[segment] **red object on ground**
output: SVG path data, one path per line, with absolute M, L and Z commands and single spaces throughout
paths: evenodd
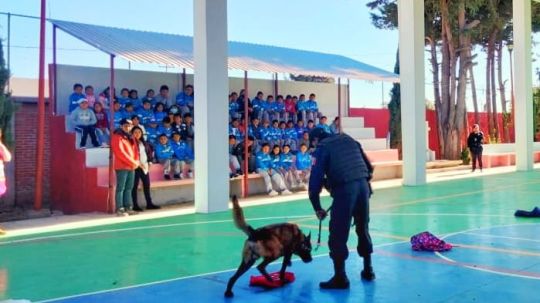
M 270 277 L 271 276 L 273 280 L 272 282 L 268 281 L 265 277 L 261 275 L 259 276 L 251 276 L 250 279 L 250 286 L 259 286 L 267 288 L 277 288 L 282 286 L 285 284 L 282 284 L 279 278 L 279 272 L 274 272 L 276 273 L 270 273 Z M 286 283 L 290 283 L 295 281 L 295 277 L 294 273 L 290 272 L 285 272 L 285 279 Z

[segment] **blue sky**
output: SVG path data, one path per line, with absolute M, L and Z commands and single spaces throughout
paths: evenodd
M 339 54 L 391 71 L 394 65 L 398 39 L 398 31 L 385 31 L 374 28 L 371 24 L 368 10 L 365 5 L 368 0 L 342 0 L 338 1 L 318 0 L 281 0 L 265 1 L 243 0 L 228 0 L 228 35 L 231 40 L 273 45 Z M 64 20 L 151 31 L 189 35 L 193 35 L 193 0 L 163 0 L 157 1 L 135 0 L 99 0 L 87 1 L 65 0 L 48 0 L 47 17 Z M 12 37 L 11 68 L 13 76 L 34 78 L 37 74 L 38 21 L 12 17 Z M 60 34 L 58 38 L 59 53 L 59 63 L 98 66 L 108 66 L 108 57 L 96 50 L 64 34 Z M 383 88 L 380 82 L 351 81 L 351 105 L 355 107 L 380 107 L 383 100 L 388 101 L 388 91 L 391 87 L 391 83 L 385 83 Z M 0 0 L 0 11 L 6 12 L 39 16 L 39 0 Z M 428 65 L 426 63 L 426 98 L 432 99 L 431 79 Z M 483 87 L 483 59 L 480 55 L 479 64 L 476 77 L 479 87 Z M 5 39 L 6 34 L 7 16 L 0 16 L 0 36 Z M 160 67 L 151 67 L 133 64 L 133 68 L 139 69 L 164 70 Z M 47 27 L 47 46 L 51 47 L 51 28 Z M 128 64 L 118 59 L 118 68 L 127 68 Z M 271 77 L 271 75 L 259 73 L 255 77 Z M 50 62 L 51 54 L 49 50 L 48 57 Z M 230 72 L 234 76 L 241 74 Z

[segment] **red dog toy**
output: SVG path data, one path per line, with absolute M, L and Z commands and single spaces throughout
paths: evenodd
M 258 276 L 251 276 L 250 279 L 250 286 L 258 286 L 268 288 L 277 288 L 282 286 L 285 285 L 281 283 L 279 276 L 279 272 L 274 272 L 276 273 L 270 273 L 270 277 L 271 276 L 273 281 L 269 281 L 263 276 L 262 275 Z M 290 272 L 285 272 L 285 281 L 286 283 L 290 283 L 294 281 L 295 277 L 294 273 Z

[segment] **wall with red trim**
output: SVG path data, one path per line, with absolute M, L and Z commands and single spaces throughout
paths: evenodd
M 353 117 L 364 117 L 365 127 L 371 127 L 375 128 L 376 136 L 378 138 L 385 138 L 388 132 L 390 115 L 388 109 L 384 108 L 351 108 L 349 111 L 349 115 Z M 435 151 L 438 160 L 440 157 L 439 139 L 436 114 L 434 110 L 426 110 L 426 121 L 428 121 L 429 131 L 429 149 Z M 472 125 L 475 124 L 475 115 L 472 111 L 467 114 L 468 126 L 467 124 L 468 131 L 464 132 L 463 137 L 463 143 L 465 144 L 469 132 L 472 128 Z M 483 112 L 479 114 L 479 124 L 481 129 L 487 136 L 488 132 L 487 121 L 488 114 Z M 503 115 L 498 113 L 498 122 L 500 134 L 503 132 L 502 127 Z M 515 142 L 513 125 L 509 127 L 510 138 L 510 142 Z
M 364 117 L 364 127 L 368 127 L 375 128 L 376 138 L 386 138 L 389 130 L 389 125 L 390 115 L 388 109 L 384 108 L 380 109 L 376 108 L 350 108 L 349 112 L 349 116 L 354 117 Z
M 18 108 L 14 118 L 14 135 L 15 145 L 13 154 L 13 158 L 15 169 L 14 180 L 7 180 L 7 182 L 14 182 L 15 186 L 15 203 L 22 206 L 29 207 L 34 204 L 36 165 L 36 142 L 37 137 L 36 122 L 38 119 L 38 108 L 36 103 L 18 103 Z M 48 106 L 46 106 L 45 127 L 44 165 L 43 180 L 43 204 L 48 205 L 50 198 L 50 173 L 51 169 L 50 162 L 51 147 L 50 140 L 50 115 L 48 111 Z
M 75 137 L 75 133 L 66 133 L 65 128 L 65 116 L 55 116 L 51 118 L 51 142 L 55 148 L 55 152 L 51 156 L 51 198 L 52 208 L 60 210 L 68 214 L 97 211 L 102 212 L 112 211 L 108 207 L 107 187 L 100 187 L 98 183 L 97 168 L 86 168 L 85 150 L 76 150 Z

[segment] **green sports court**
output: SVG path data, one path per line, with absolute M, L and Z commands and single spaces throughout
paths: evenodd
M 530 209 L 538 204 L 540 173 L 535 171 L 523 173 L 507 173 L 433 183 L 424 186 L 377 189 L 371 200 L 371 234 L 375 244 L 374 263 L 377 279 L 371 283 L 361 282 L 359 276 L 360 260 L 353 251 L 348 260 L 348 273 L 352 282 L 350 291 L 325 292 L 318 289 L 318 282 L 326 278 L 331 269 L 326 247 L 327 230 L 323 228 L 323 244 L 310 265 L 295 261 L 289 271 L 296 273 L 297 281 L 282 288 L 268 291 L 248 286 L 247 278 L 259 273 L 253 268 L 239 280 L 235 288 L 235 302 L 276 302 L 287 298 L 287 302 L 352 302 L 360 300 L 383 302 L 402 302 L 408 300 L 447 302 L 506 302 L 510 299 L 521 302 L 534 302 L 531 291 L 540 279 L 540 222 L 536 219 L 523 219 L 512 216 L 516 209 Z M 5 237 L 0 240 L 0 276 L 3 280 L 0 298 L 22 298 L 34 301 L 67 302 L 222 302 L 226 281 L 236 269 L 245 235 L 233 226 L 230 211 L 211 214 L 193 214 L 84 228 L 14 237 Z M 318 224 L 307 199 L 301 199 L 282 203 L 244 207 L 247 221 L 255 227 L 285 221 L 298 223 L 304 231 L 316 235 Z M 411 235 L 427 230 L 440 236 L 455 246 L 451 251 L 439 254 L 412 251 L 408 242 Z M 354 251 L 355 237 L 351 236 L 350 247 Z M 329 206 L 329 197 L 322 202 Z

